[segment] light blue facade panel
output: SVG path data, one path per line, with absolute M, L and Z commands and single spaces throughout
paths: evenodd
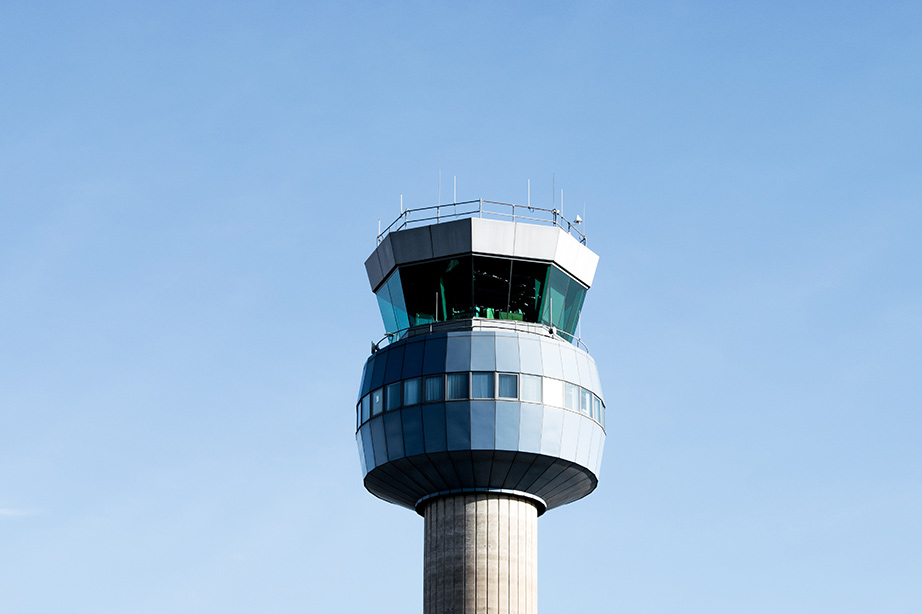
M 494 431 L 495 429 L 495 403 L 491 401 L 471 401 L 471 449 L 481 450 L 494 449 L 495 443 Z
M 403 439 L 406 456 L 414 456 L 425 452 L 422 413 L 420 405 L 402 409 Z
M 539 342 L 537 338 L 529 338 L 525 336 L 519 336 L 519 355 L 521 372 L 531 374 L 539 375 L 543 373 L 540 348 Z
M 424 346 L 423 342 L 406 343 L 402 373 L 402 378 L 407 379 L 420 376 L 422 373 Z
M 446 451 L 446 434 L 445 411 L 444 404 L 423 405 L 422 415 L 423 419 L 423 427 L 425 438 L 425 453 L 431 453 Z
M 362 474 L 364 476 L 368 471 L 365 458 L 365 452 L 363 443 L 362 438 L 362 432 L 360 428 L 356 433 L 356 442 L 358 449 L 359 456 Z
M 384 384 L 392 383 L 401 379 L 404 353 L 405 348 L 403 344 L 388 348 L 387 354 L 387 363 L 385 373 Z
M 542 339 L 540 344 L 541 348 L 542 362 L 545 376 L 557 379 L 563 379 L 560 351 L 558 343 L 556 341 L 548 339 Z
M 467 450 L 471 448 L 471 407 L 469 402 L 453 402 L 444 404 L 446 408 L 447 446 L 447 450 Z
M 468 333 L 458 334 L 450 333 L 448 337 L 446 363 L 446 371 L 450 372 L 471 371 L 471 338 Z
M 476 371 L 496 371 L 495 343 L 493 333 L 473 333 L 471 337 L 471 370 Z
M 519 346 L 517 337 L 508 335 L 498 334 L 495 337 L 495 346 L 496 370 L 502 372 L 517 372 L 520 370 L 519 357 Z
M 505 450 L 519 450 L 520 403 L 514 402 L 507 402 L 499 401 L 495 403 L 496 413 L 495 441 L 496 449 Z
M 367 423 L 360 428 L 364 459 L 366 469 L 366 473 L 371 470 L 376 466 L 374 458 L 373 445 L 370 423 Z
M 543 406 L 529 403 L 521 404 L 519 439 L 519 451 L 540 453 L 541 441 L 542 422 Z
M 579 424 L 582 419 L 580 415 L 571 411 L 565 411 L 563 414 L 564 418 L 562 431 L 560 457 L 570 461 L 576 461 L 579 437 Z
M 403 430 L 401 422 L 401 412 L 391 412 L 384 415 L 384 424 L 387 441 L 387 452 L 388 460 L 394 460 L 405 456 L 403 440 Z
M 383 419 L 379 417 L 369 422 L 374 450 L 374 465 L 378 466 L 387 462 L 386 440 Z
M 589 459 L 586 466 L 591 468 L 598 464 L 599 451 L 602 441 L 602 431 L 596 426 L 593 430 L 592 434 Z
M 599 444 L 596 450 L 595 462 L 594 466 L 590 467 L 590 468 L 598 478 L 600 474 L 601 468 L 601 463 L 603 455 L 606 438 L 604 432 L 600 438 Z
M 584 467 L 588 467 L 590 458 L 592 439 L 592 431 L 595 423 L 588 419 L 581 419 L 578 438 L 578 445 L 576 462 Z
M 561 348 L 561 357 L 563 373 L 563 379 L 572 383 L 579 383 L 579 371 L 577 361 L 577 350 L 571 346 Z
M 427 375 L 441 373 L 445 373 L 446 348 L 447 340 L 445 336 L 438 335 L 428 337 L 425 342 L 423 373 Z
M 564 410 L 545 406 L 543 413 L 543 422 L 540 453 L 550 456 L 558 456 L 560 452 Z

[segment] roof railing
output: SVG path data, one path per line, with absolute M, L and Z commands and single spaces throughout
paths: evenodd
M 460 219 L 477 218 L 541 224 L 556 226 L 574 237 L 583 245 L 587 245 L 587 237 L 579 228 L 580 221 L 572 222 L 565 218 L 559 210 L 485 200 L 481 199 L 405 210 L 376 237 L 379 244 L 388 233 L 416 227 Z

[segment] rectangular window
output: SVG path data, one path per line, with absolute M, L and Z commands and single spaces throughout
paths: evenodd
M 559 407 L 564 407 L 564 383 L 560 380 L 549 378 L 544 378 L 543 383 L 543 400 L 544 404 Z
M 372 416 L 375 416 L 381 413 L 383 409 L 383 399 L 384 393 L 383 389 L 377 389 L 370 394 L 372 400 L 371 404 Z
M 592 418 L 601 423 L 601 400 L 597 397 L 593 396 L 593 405 Z
M 500 373 L 498 376 L 498 384 L 499 392 L 498 397 L 503 398 L 514 399 L 518 397 L 518 387 L 517 376 L 514 374 L 506 374 Z
M 401 406 L 401 386 L 400 381 L 386 386 L 385 403 L 386 401 L 385 410 L 388 411 L 395 410 Z
M 357 421 L 356 428 L 358 429 L 362 422 L 361 421 L 361 401 L 358 405 L 357 403 L 356 411 L 357 415 Z
M 453 400 L 464 399 L 468 398 L 468 373 L 451 373 L 447 375 L 447 400 Z
M 439 375 L 438 376 L 426 377 L 425 380 L 425 401 L 430 402 L 441 401 L 444 397 L 444 387 L 443 376 Z
M 479 399 L 490 399 L 494 398 L 494 372 L 476 372 L 472 374 L 472 398 Z
M 367 395 L 362 398 L 361 403 L 361 422 L 364 423 L 369 419 L 370 415 L 370 409 L 371 399 L 370 395 Z
M 579 410 L 579 387 L 570 383 L 565 383 L 565 407 L 570 410 L 578 412 Z
M 542 402 L 542 389 L 541 391 L 542 377 L 536 376 L 521 374 L 521 399 L 524 401 L 528 401 L 538 403 Z
M 591 415 L 591 402 L 592 396 L 590 392 L 584 389 L 581 389 L 581 397 L 580 412 L 587 416 Z
M 404 381 L 403 390 L 403 402 L 405 406 L 414 405 L 420 403 L 421 397 L 421 384 L 420 379 L 416 378 Z

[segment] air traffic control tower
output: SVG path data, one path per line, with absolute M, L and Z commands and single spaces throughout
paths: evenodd
M 378 236 L 378 246 L 364 264 L 387 331 L 365 363 L 357 407 L 357 441 L 365 488 L 381 499 L 415 510 L 424 517 L 424 614 L 535 614 L 537 610 L 537 519 L 543 512 L 589 495 L 597 485 L 605 434 L 605 407 L 596 365 L 576 335 L 581 308 L 599 260 L 576 225 L 564 219 L 558 211 L 479 200 L 406 211 Z

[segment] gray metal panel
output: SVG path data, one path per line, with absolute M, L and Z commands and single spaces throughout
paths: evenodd
M 560 343 L 554 339 L 546 338 L 540 341 L 542 363 L 545 376 L 557 379 L 563 379 L 563 375 L 560 352 Z
M 570 411 L 563 412 L 564 418 L 561 440 L 561 446 L 559 456 L 567 460 L 576 461 L 579 433 L 579 422 L 584 419 L 580 415 Z
M 469 333 L 449 333 L 446 352 L 446 371 L 450 372 L 471 371 L 471 337 Z
M 471 248 L 473 253 L 504 256 L 513 256 L 516 227 L 518 225 L 508 222 L 475 218 L 471 222 Z
M 517 337 L 505 334 L 495 334 L 495 345 L 496 371 L 517 372 L 520 370 L 519 355 L 519 347 Z
M 541 352 L 538 337 L 522 335 L 519 338 L 519 355 L 521 372 L 531 374 L 542 374 L 543 370 L 541 358 Z
M 379 254 L 377 249 L 365 260 L 365 267 L 366 271 L 372 291 L 376 290 L 384 279 L 384 273 L 382 272 Z
M 522 403 L 520 415 L 519 446 L 520 451 L 539 453 L 541 445 L 541 438 L 543 406 L 530 403 Z
M 577 359 L 577 350 L 572 346 L 560 347 L 561 355 L 561 359 L 563 371 L 563 379 L 574 384 L 578 384 L 580 380 Z
M 471 370 L 476 371 L 496 371 L 495 341 L 493 333 L 473 333 L 471 336 Z
M 426 453 L 442 452 L 446 450 L 446 433 L 445 410 L 444 404 L 423 405 L 423 422 L 425 441 L 425 449 Z
M 591 419 L 585 418 L 580 421 L 579 437 L 576 462 L 584 467 L 588 467 L 590 458 L 593 430 L 595 424 Z
M 464 219 L 430 226 L 433 258 L 439 258 L 461 254 L 471 253 L 471 219 Z
M 590 468 L 597 477 L 600 475 L 601 465 L 606 437 L 604 433 L 602 433 L 600 439 L 599 444 L 595 452 L 596 452 L 595 465 Z
M 541 453 L 550 456 L 558 456 L 560 452 L 564 410 L 556 408 L 545 406 L 543 414 L 543 422 L 541 440 Z
M 471 407 L 469 402 L 450 402 L 445 404 L 447 436 L 447 450 L 467 450 L 471 449 Z
M 536 260 L 553 261 L 556 251 L 556 245 L 560 232 L 556 227 L 527 224 L 515 224 L 515 234 L 514 257 Z
M 586 467 L 595 467 L 598 463 L 598 454 L 603 438 L 603 431 L 596 425 L 593 426 L 589 458 Z
M 518 450 L 519 440 L 520 404 L 516 402 L 506 402 L 498 401 L 496 404 L 496 410 L 495 445 L 497 449 L 506 450 Z
M 471 401 L 471 449 L 491 450 L 495 448 L 495 439 L 494 435 L 495 425 L 495 403 L 491 401 Z
M 371 437 L 374 449 L 374 465 L 378 466 L 387 462 L 386 443 L 386 439 L 383 420 L 381 416 L 369 421 Z
M 392 245 L 395 261 L 398 266 L 409 263 L 432 259 L 433 255 L 430 226 L 410 229 L 390 234 L 392 238 Z
M 425 453 L 421 407 L 413 406 L 402 410 L 403 439 L 406 453 L 409 456 Z
M 361 434 L 363 430 L 359 429 L 356 433 L 356 442 L 358 450 L 359 455 L 362 474 L 364 476 L 368 470 L 366 464 L 365 456 L 365 452 Z
M 395 262 L 390 233 L 381 242 L 375 250 L 378 254 L 383 278 L 386 278 L 395 267 Z
M 373 443 L 371 433 L 370 423 L 366 422 L 360 429 L 363 448 L 366 471 L 371 471 L 375 466 L 373 450 Z
M 401 412 L 389 412 L 383 416 L 385 431 L 387 439 L 387 452 L 388 460 L 392 461 L 405 456 L 403 440 L 403 428 L 401 422 Z

